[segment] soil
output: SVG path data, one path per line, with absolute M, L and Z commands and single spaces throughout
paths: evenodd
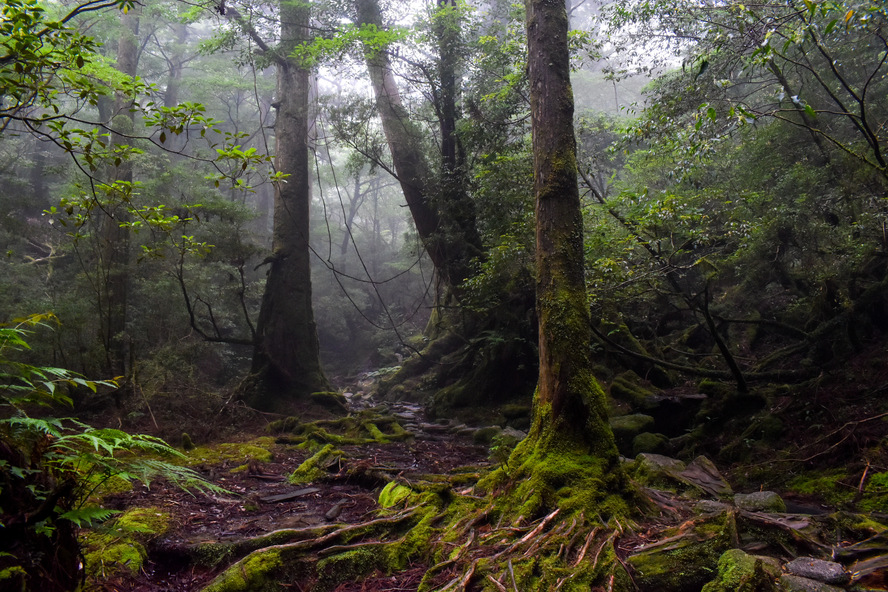
M 445 475 L 455 472 L 476 471 L 488 466 L 488 448 L 473 444 L 469 438 L 454 435 L 441 424 L 427 424 L 420 421 L 415 438 L 409 442 L 339 446 L 347 456 L 322 479 L 309 484 L 293 485 L 285 479 L 312 453 L 289 444 L 276 443 L 271 449 L 273 457 L 270 463 L 250 463 L 246 471 L 231 472 L 242 463 L 232 461 L 197 468 L 209 480 L 227 490 L 225 494 L 191 494 L 164 482 L 154 482 L 148 487 L 138 484 L 130 491 L 106 497 L 104 505 L 121 511 L 134 507 L 155 507 L 170 515 L 170 530 L 148 545 L 149 557 L 140 572 L 134 575 L 118 574 L 90 584 L 90 590 L 124 592 L 188 592 L 202 589 L 219 571 L 195 567 L 182 549 L 201 542 L 234 541 L 285 528 L 300 528 L 328 524 L 350 525 L 369 521 L 379 513 L 377 498 L 383 484 L 376 479 L 354 475 L 388 475 L 409 481 L 420 476 Z M 357 583 L 347 583 L 336 588 L 337 592 L 416 590 L 427 566 L 417 566 L 392 576 L 377 574 Z M 269 434 L 257 429 L 254 434 L 240 433 L 244 441 Z

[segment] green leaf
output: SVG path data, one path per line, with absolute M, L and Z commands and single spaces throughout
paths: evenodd
M 804 108 L 805 112 L 812 117 L 816 117 L 816 113 L 814 109 L 808 104 L 806 104 Z

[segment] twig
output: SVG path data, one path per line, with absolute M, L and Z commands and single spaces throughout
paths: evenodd
M 598 549 L 593 559 L 592 570 L 596 567 L 599 556 L 601 552 L 607 544 L 607 543 L 615 538 L 617 532 L 616 530 L 607 537 Z
M 507 591 L 506 587 L 493 577 L 493 576 L 489 574 L 485 577 L 501 592 L 507 592 Z
M 508 567 L 513 587 L 515 592 L 519 592 L 516 582 L 514 571 L 511 559 L 508 562 Z
M 598 531 L 598 527 L 595 527 L 590 531 L 585 540 L 585 542 L 578 555 L 572 567 L 577 567 L 584 557 L 591 543 Z

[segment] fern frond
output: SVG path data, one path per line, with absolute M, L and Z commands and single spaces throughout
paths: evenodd
M 88 527 L 97 522 L 101 522 L 113 515 L 121 512 L 117 510 L 113 510 L 96 506 L 83 506 L 63 513 L 58 517 L 71 521 L 79 527 L 86 526 Z

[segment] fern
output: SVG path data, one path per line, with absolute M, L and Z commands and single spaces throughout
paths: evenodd
M 107 519 L 117 512 L 87 502 L 99 486 L 114 477 L 149 485 L 153 480 L 162 478 L 190 492 L 228 493 L 223 488 L 208 482 L 197 472 L 159 459 L 185 456 L 161 439 L 147 435 L 134 435 L 114 428 L 95 428 L 72 417 L 30 416 L 33 409 L 69 407 L 73 404 L 67 393 L 68 388 L 85 388 L 95 392 L 102 387 L 116 387 L 115 381 L 93 381 L 62 368 L 32 365 L 9 358 L 10 353 L 28 351 L 27 329 L 55 319 L 49 314 L 18 320 L 15 327 L 0 327 L 0 415 L 0 448 L 4 458 L 0 459 L 0 529 L 16 523 L 22 540 L 16 542 L 15 557 L 6 551 L 14 549 L 0 540 L 0 589 L 4 579 L 20 582 L 45 568 L 40 562 L 48 546 L 67 545 L 65 556 L 76 557 L 78 543 L 72 529 L 92 526 Z M 31 523 L 22 524 L 21 516 L 39 516 Z
M 79 527 L 86 526 L 91 526 L 95 523 L 107 520 L 110 516 L 120 513 L 120 511 L 103 508 L 96 506 L 83 506 L 60 514 L 59 518 L 71 521 Z

